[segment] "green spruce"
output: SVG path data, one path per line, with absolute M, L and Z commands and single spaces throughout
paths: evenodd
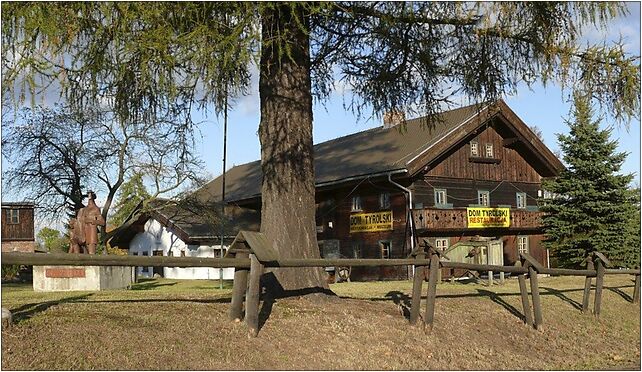
M 557 135 L 567 168 L 555 179 L 545 181 L 542 186 L 553 194 L 554 198 L 541 200 L 541 210 L 547 213 L 543 220 L 544 227 L 547 237 L 545 244 L 555 256 L 560 266 L 567 267 L 579 267 L 587 255 L 594 251 L 599 251 L 606 255 L 614 265 L 628 267 L 639 265 L 640 241 L 639 208 L 634 191 L 627 189 L 633 178 L 633 174 L 621 174 L 620 171 L 627 154 L 616 152 L 617 142 L 610 139 L 612 129 L 600 129 L 600 119 L 594 121 L 590 99 L 580 96 L 575 96 L 573 118 L 567 121 L 570 129 L 569 135 Z

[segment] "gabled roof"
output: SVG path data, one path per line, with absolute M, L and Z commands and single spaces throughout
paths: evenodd
M 171 229 L 182 241 L 188 244 L 194 243 L 203 244 L 214 242 L 218 244 L 221 232 L 221 225 L 220 221 L 221 209 L 220 203 L 204 204 L 190 198 L 176 202 L 164 200 L 147 210 L 134 212 L 123 225 L 120 231 L 111 238 L 110 245 L 125 247 L 137 233 L 142 231 L 145 224 L 150 218 L 159 222 L 164 226 Z M 260 213 L 256 211 L 231 205 L 227 205 L 225 209 L 225 221 L 223 234 L 228 238 L 235 236 L 239 230 L 258 230 L 260 222 Z
M 315 167 L 315 183 L 317 187 L 332 182 L 339 182 L 370 175 L 383 174 L 390 172 L 403 172 L 409 177 L 421 171 L 426 163 L 436 159 L 447 150 L 459 145 L 473 132 L 495 118 L 499 118 L 525 146 L 527 152 L 540 160 L 539 170 L 546 176 L 557 174 L 563 167 L 560 161 L 514 113 L 503 101 L 499 100 L 495 104 L 483 106 L 471 105 L 444 112 L 431 120 L 427 117 L 407 120 L 403 129 L 378 127 L 314 145 Z M 259 197 L 261 190 L 261 173 L 260 160 L 233 167 L 226 172 L 226 202 L 237 202 Z M 222 177 L 218 176 L 193 194 L 199 199 L 211 201 L 220 201 Z

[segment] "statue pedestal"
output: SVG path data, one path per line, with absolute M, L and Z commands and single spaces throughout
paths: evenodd
M 33 290 L 39 292 L 66 291 L 97 291 L 115 289 L 125 289 L 135 282 L 135 267 L 113 266 L 77 266 L 62 265 L 58 266 L 33 266 Z

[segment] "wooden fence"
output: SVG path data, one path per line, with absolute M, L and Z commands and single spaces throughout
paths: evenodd
M 273 253 L 267 254 L 264 244 L 254 242 L 250 239 L 240 239 L 245 248 L 235 249 L 236 240 L 228 252 L 233 257 L 211 258 L 150 256 L 106 256 L 57 253 L 55 254 L 2 252 L 1 256 L 2 264 L 45 265 L 102 266 L 206 267 L 220 268 L 235 267 L 234 283 L 229 316 L 231 320 L 240 321 L 243 317 L 243 303 L 245 299 L 245 314 L 244 319 L 252 336 L 256 336 L 258 332 L 259 297 L 260 291 L 259 280 L 265 268 L 292 267 L 307 267 L 350 266 L 373 267 L 413 265 L 415 270 L 412 292 L 410 315 L 410 323 L 415 325 L 419 317 L 422 287 L 427 269 L 429 274 L 425 314 L 423 318 L 426 328 L 432 330 L 439 272 L 442 267 L 464 269 L 481 272 L 493 271 L 517 274 L 525 322 L 536 329 L 541 329 L 543 322 L 537 274 L 544 274 L 566 276 L 585 276 L 585 282 L 582 311 L 587 313 L 589 303 L 592 278 L 596 278 L 595 286 L 594 315 L 600 315 L 604 275 L 624 274 L 635 276 L 634 292 L 632 298 L 632 303 L 639 303 L 640 293 L 640 269 L 607 269 L 610 263 L 606 257 L 599 252 L 595 252 L 585 260 L 587 268 L 582 270 L 546 268 L 527 254 L 520 254 L 520 260 L 513 266 L 504 266 L 450 262 L 439 252 L 425 242 L 410 258 L 402 259 L 276 259 Z M 532 307 L 532 313 L 525 277 L 529 279 Z

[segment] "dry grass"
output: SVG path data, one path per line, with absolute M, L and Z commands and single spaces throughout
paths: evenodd
M 403 316 L 404 304 L 411 289 L 411 282 L 343 283 L 331 286 L 341 299 L 321 301 L 302 298 L 281 299 L 272 305 L 263 303 L 263 326 L 257 338 L 248 338 L 245 326 L 227 321 L 230 289 L 218 290 L 218 282 L 159 280 L 142 283 L 136 291 L 109 291 L 94 293 L 34 293 L 25 285 L 2 286 L 2 306 L 9 308 L 20 322 L 2 333 L 2 369 L 189 369 L 393 369 L 397 370 L 436 369 L 640 369 L 640 307 L 629 302 L 633 284 L 628 276 L 608 276 L 606 282 L 600 319 L 581 313 L 577 308 L 582 298 L 583 278 L 541 278 L 540 283 L 545 329 L 538 331 L 526 327 L 521 320 L 521 304 L 516 280 L 490 287 L 474 284 L 439 284 L 434 331 L 426 333 L 419 327 L 411 327 Z

